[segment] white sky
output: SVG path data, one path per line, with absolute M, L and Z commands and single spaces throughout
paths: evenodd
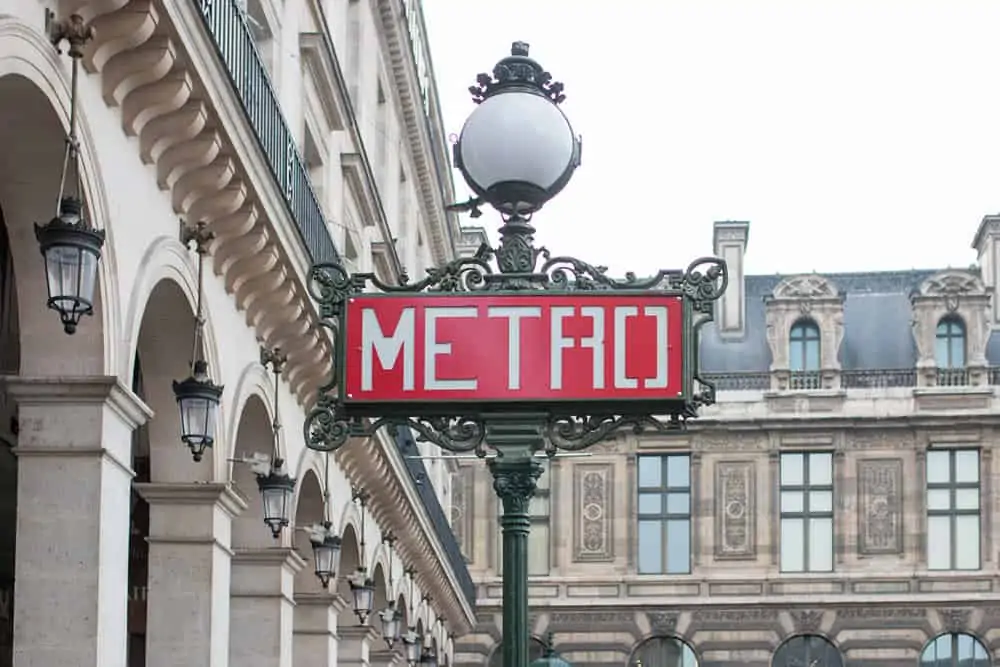
M 423 0 L 424 11 L 447 132 L 457 134 L 473 105 L 467 92 L 477 73 L 488 72 L 516 39 L 530 42 L 532 56 L 567 86 L 564 110 L 583 139 L 583 164 L 565 190 L 534 217 L 538 241 L 554 251 L 609 266 L 614 274 L 684 267 L 692 258 L 711 253 L 712 220 L 750 220 L 748 273 L 822 272 L 967 266 L 976 260 L 970 243 L 983 214 L 1000 212 L 1000 0 Z M 463 216 L 463 224 L 484 224 L 492 233 L 501 222 L 494 212 L 486 210 L 477 222 Z M 456 170 L 457 191 L 463 200 L 469 191 Z

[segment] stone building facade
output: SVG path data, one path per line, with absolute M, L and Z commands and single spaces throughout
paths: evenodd
M 353 612 L 346 574 L 372 579 L 376 613 L 392 604 L 443 665 L 451 664 L 452 640 L 473 626 L 474 588 L 448 525 L 450 470 L 440 461 L 422 462 L 408 433 L 353 442 L 328 458 L 305 447 L 302 424 L 328 377 L 331 341 L 309 292 L 309 265 L 339 258 L 390 282 L 453 258 L 462 238 L 456 217 L 444 209 L 455 197 L 419 0 L 5 0 L 0 4 L 0 530 L 0 664 L 27 667 L 292 667 L 405 664 L 401 642 L 386 646 L 376 621 L 362 626 Z M 95 31 L 80 60 L 76 114 L 82 174 L 79 192 L 85 218 L 105 233 L 93 311 L 69 337 L 47 304 L 46 271 L 32 225 L 50 220 L 57 208 L 71 106 L 71 60 L 50 43 L 50 29 L 74 15 Z M 192 375 L 192 347 L 222 391 L 213 447 L 196 463 L 184 443 L 172 383 Z M 266 525 L 252 462 L 257 453 L 270 463 L 274 450 L 296 482 L 288 526 L 274 538 Z M 307 526 L 326 521 L 342 540 L 340 575 L 325 592 L 316 577 Z M 210 233 L 202 263 L 181 232 L 200 223 Z M 262 363 L 262 350 L 287 357 L 278 372 Z M 195 339 L 195 313 L 201 306 L 205 337 Z M 353 501 L 352 489 L 369 493 L 366 505 Z
M 1000 325 L 1000 216 L 984 218 L 973 240 L 979 262 L 969 269 L 784 276 L 746 276 L 742 270 L 750 226 L 732 221 L 714 225 L 714 251 L 729 261 L 732 282 L 701 342 L 701 372 L 719 389 L 718 402 L 685 432 L 665 437 L 622 435 L 585 455 L 551 460 L 543 499 L 535 502 L 531 543 L 531 620 L 537 648 L 551 632 L 556 648 L 570 664 L 589 667 L 730 666 L 987 667 L 1000 655 L 1000 591 L 997 577 L 1000 519 L 993 496 L 1000 465 L 993 453 L 999 441 Z M 499 664 L 500 610 L 497 509 L 485 468 L 463 460 L 453 488 L 452 522 L 479 589 L 478 630 L 459 642 L 456 665 Z

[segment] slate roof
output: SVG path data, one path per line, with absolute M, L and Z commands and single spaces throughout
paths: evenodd
M 922 270 L 824 274 L 844 296 L 844 338 L 839 355 L 843 370 L 912 369 L 916 365 L 917 353 L 911 332 L 912 312 L 909 295 L 918 289 L 922 282 L 941 270 Z M 745 337 L 737 340 L 720 338 L 714 323 L 707 324 L 702 330 L 700 345 L 701 371 L 712 373 L 768 372 L 772 356 L 767 343 L 764 297 L 771 295 L 778 282 L 789 276 L 746 276 L 745 287 L 747 329 Z M 1000 334 L 993 333 L 988 344 L 987 355 L 991 365 L 1000 365 Z

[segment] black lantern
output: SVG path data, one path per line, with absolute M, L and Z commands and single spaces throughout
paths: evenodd
M 219 405 L 223 387 L 212 382 L 208 375 L 208 366 L 205 360 L 199 359 L 194 362 L 191 376 L 181 382 L 173 381 L 173 388 L 179 409 L 181 420 L 181 439 L 190 449 L 196 462 L 201 461 L 205 450 L 213 445 Z
M 510 55 L 496 64 L 492 75 L 479 74 L 476 85 L 469 89 L 478 106 L 466 121 L 454 150 L 454 161 L 470 187 L 480 199 L 507 215 L 530 215 L 565 187 L 580 162 L 581 144 L 566 117 L 557 105 L 563 101 L 563 84 L 552 81 L 551 75 L 528 56 L 529 45 L 523 42 L 514 42 Z
M 93 315 L 93 303 L 101 251 L 105 238 L 105 231 L 89 229 L 83 215 L 81 201 L 74 197 L 62 197 L 59 208 L 59 214 L 44 226 L 35 224 L 35 233 L 44 259 L 48 294 L 47 306 L 59 313 L 66 334 L 74 334 L 83 315 Z
M 389 649 L 392 649 L 397 639 L 399 639 L 401 630 L 401 614 L 392 601 L 388 606 L 378 614 L 381 621 L 381 625 L 382 637 Z
M 421 658 L 422 650 L 422 638 L 415 630 L 411 628 L 407 632 L 402 638 L 405 649 L 406 659 L 409 667 L 415 667 Z
M 290 521 L 290 513 L 295 487 L 295 480 L 283 471 L 283 460 L 275 458 L 267 475 L 257 474 L 257 481 L 262 499 L 264 523 L 270 528 L 273 538 L 278 539 L 283 528 L 288 526 Z
M 375 586 L 374 581 L 368 577 L 366 573 L 363 569 L 359 569 L 356 573 L 349 578 L 349 583 L 352 594 L 354 611 L 362 625 L 366 623 L 368 617 L 373 609 Z
M 438 667 L 438 658 L 437 653 L 430 641 L 425 640 L 420 660 L 421 667 Z
M 324 589 L 328 588 L 331 580 L 335 578 L 339 564 L 342 539 L 332 531 L 331 522 L 325 522 L 320 526 L 315 526 L 310 530 L 311 534 L 310 539 L 313 551 L 315 569 L 315 573 L 321 582 Z

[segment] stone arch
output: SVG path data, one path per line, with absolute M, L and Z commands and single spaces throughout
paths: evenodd
M 165 280 L 172 282 L 184 297 L 190 311 L 186 321 L 189 331 L 186 339 L 190 341 L 193 335 L 193 317 L 197 302 L 197 267 L 195 255 L 184 246 L 178 238 L 162 236 L 153 240 L 145 250 L 139 264 L 139 270 L 134 280 L 123 327 L 126 337 L 126 348 L 130 353 L 127 363 L 122 369 L 127 377 L 132 373 L 132 365 L 142 323 L 154 290 Z M 211 372 L 218 374 L 219 365 L 216 338 L 208 305 L 203 301 L 205 321 L 202 350 Z M 217 443 L 224 443 L 224 420 L 219 420 L 219 431 L 216 438 Z
M 382 563 L 376 563 L 372 571 L 372 580 L 375 586 L 373 601 L 373 613 L 376 614 L 387 608 L 389 602 L 392 598 L 388 585 L 386 570 Z
M 358 620 L 353 610 L 353 599 L 348 578 L 356 572 L 361 561 L 359 539 L 355 524 L 344 521 L 340 533 L 342 541 L 340 569 L 336 585 L 336 591 L 346 602 L 338 615 L 338 628 L 345 628 L 354 626 L 358 624 Z
M 682 638 L 672 635 L 654 635 L 643 639 L 636 644 L 630 653 L 627 665 L 637 664 L 640 660 L 643 667 L 698 667 L 700 660 L 693 647 Z
M 929 639 L 920 650 L 920 667 L 990 667 L 993 663 L 990 649 L 982 637 L 967 631 L 957 632 L 953 631 L 939 634 Z
M 409 607 L 408 599 L 402 591 L 396 596 L 396 609 L 399 610 L 401 618 L 400 623 L 401 632 L 405 633 L 410 628 Z
M 20 293 L 18 301 L 20 330 L 23 337 L 21 372 L 26 375 L 117 375 L 120 333 L 118 283 L 109 203 L 85 110 L 78 109 L 77 132 L 81 147 L 80 156 L 81 177 L 87 215 L 94 226 L 105 230 L 108 236 L 102 253 L 92 318 L 83 318 L 70 346 L 57 337 L 64 336 L 55 313 L 46 307 L 47 294 L 42 261 L 31 223 L 46 223 L 54 214 L 70 104 L 69 79 L 51 45 L 41 33 L 11 17 L 0 17 L 0 99 L 14 103 L 0 107 L 0 117 L 8 110 L 15 112 L 15 118 L 0 118 L 0 142 L 5 148 L 5 159 L 0 168 L 0 204 L 5 207 L 6 221 Z M 2 165 L 17 165 L 16 178 L 5 177 Z M 18 140 L 6 140 L 8 131 Z
M 273 448 L 272 416 L 268 405 L 260 394 L 251 394 L 243 404 L 238 425 L 234 433 L 233 457 L 235 461 L 232 470 L 232 483 L 247 502 L 247 509 L 233 520 L 231 541 L 234 549 L 254 549 L 275 546 L 275 540 L 263 521 L 263 508 L 254 472 L 249 465 L 238 460 L 257 454 L 271 456 Z
M 528 657 L 529 663 L 544 656 L 548 644 L 540 638 L 532 635 L 529 639 L 529 646 Z M 502 643 L 497 643 L 492 650 L 486 663 L 490 667 L 502 667 L 503 652 L 502 647 Z M 659 665 L 647 666 L 644 662 L 644 667 L 659 667 Z M 688 667 L 686 665 L 677 667 Z M 631 661 L 627 664 L 632 665 Z
M 834 642 L 826 636 L 810 633 L 798 633 L 785 638 L 772 654 L 771 667 L 792 667 L 799 664 L 821 664 L 830 667 L 844 667 L 845 663 L 842 653 Z
M 313 524 L 320 524 L 326 519 L 324 495 L 320 477 L 313 468 L 308 468 L 299 475 L 296 492 L 296 499 L 292 525 L 294 529 L 292 536 L 293 547 L 308 565 L 300 570 L 295 576 L 295 593 L 318 593 L 322 591 L 321 583 L 315 574 L 311 541 L 307 532 L 303 529 Z
M 242 420 L 246 406 L 251 399 L 255 398 L 262 402 L 267 413 L 268 433 L 271 434 L 271 423 L 273 419 L 274 391 L 273 375 L 256 360 L 246 365 L 231 389 L 227 386 L 226 393 L 230 396 L 227 404 L 229 416 L 226 433 L 232 435 L 225 444 L 216 447 L 219 451 L 215 457 L 224 472 L 218 478 L 232 481 L 236 468 L 237 448 L 239 443 L 238 436 L 239 426 Z M 284 453 L 284 440 L 279 432 L 279 452 Z

